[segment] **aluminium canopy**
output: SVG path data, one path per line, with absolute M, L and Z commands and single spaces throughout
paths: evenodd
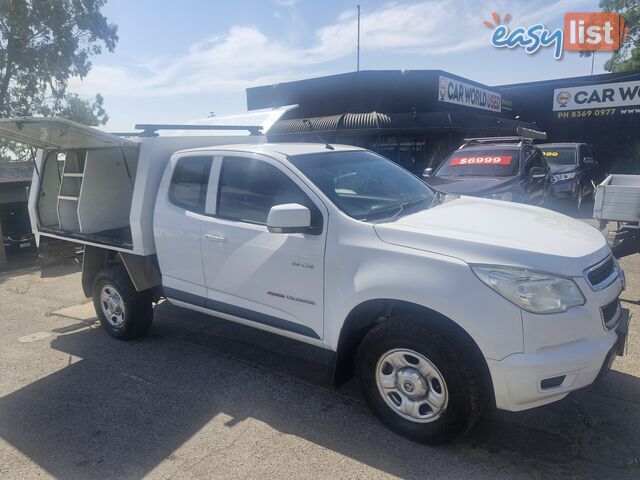
M 13 141 L 44 149 L 96 148 L 130 146 L 139 145 L 135 141 L 110 134 L 92 127 L 86 126 L 63 118 L 51 117 L 16 117 L 12 118 L 0 119 L 0 137 Z

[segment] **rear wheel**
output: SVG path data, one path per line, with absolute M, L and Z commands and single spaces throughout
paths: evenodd
M 97 315 L 103 327 L 112 337 L 124 340 L 130 340 L 138 338 L 145 334 L 151 326 L 153 316 L 152 299 L 151 291 L 140 292 L 136 291 L 125 269 L 121 266 L 112 266 L 102 270 L 95 276 L 93 292 L 93 300 Z
M 473 426 L 479 417 L 484 403 L 481 386 L 466 355 L 445 336 L 429 328 L 426 322 L 405 317 L 385 321 L 371 330 L 362 342 L 357 353 L 357 369 L 361 387 L 368 404 L 379 419 L 391 429 L 414 440 L 430 444 L 444 443 L 464 434 Z

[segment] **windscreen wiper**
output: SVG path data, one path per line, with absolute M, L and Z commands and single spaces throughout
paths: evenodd
M 406 207 L 419 204 L 428 199 L 424 198 L 421 198 L 423 199 L 408 201 L 403 203 L 393 208 L 387 209 L 382 211 L 376 212 L 376 215 L 380 213 L 384 213 L 384 212 L 393 210 L 394 208 L 398 208 L 398 211 L 393 214 L 393 215 L 386 220 L 392 221 L 396 218 L 403 212 Z

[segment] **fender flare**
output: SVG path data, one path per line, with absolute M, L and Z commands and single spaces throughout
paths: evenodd
M 490 401 L 495 404 L 493 384 L 487 362 L 480 348 L 470 335 L 457 323 L 448 317 L 428 307 L 410 302 L 392 299 L 373 299 L 362 302 L 351 310 L 344 322 L 340 332 L 335 360 L 333 380 L 335 386 L 340 386 L 353 376 L 355 355 L 361 341 L 372 328 L 379 323 L 389 318 L 399 311 L 411 312 L 429 322 L 431 328 L 437 329 L 440 333 L 452 339 L 455 343 L 468 349 L 474 365 L 472 366 L 480 377 Z

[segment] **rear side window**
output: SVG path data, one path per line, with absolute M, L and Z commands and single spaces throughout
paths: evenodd
M 223 218 L 252 223 L 265 225 L 271 207 L 282 204 L 297 203 L 308 207 L 311 212 L 312 226 L 317 225 L 317 221 L 321 219 L 320 212 L 303 191 L 286 175 L 274 166 L 263 161 L 242 157 L 224 157 L 220 179 L 217 215 Z
M 212 157 L 206 156 L 194 156 L 192 157 L 183 157 L 178 160 L 172 176 L 169 192 L 169 199 L 175 205 L 197 213 L 204 213 L 209 178 L 212 162 Z

